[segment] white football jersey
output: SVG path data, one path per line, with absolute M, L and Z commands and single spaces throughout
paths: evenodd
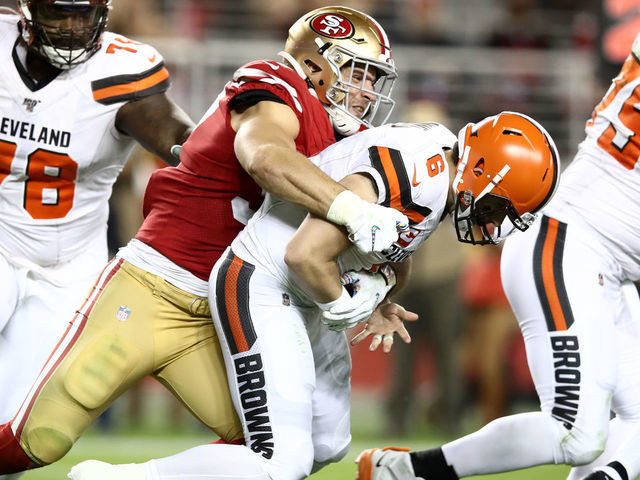
M 11 258 L 16 258 L 45 267 L 67 261 L 86 249 L 100 235 L 104 235 L 112 186 L 123 167 L 133 145 L 131 138 L 118 132 L 115 126 L 116 113 L 124 103 L 167 90 L 170 78 L 161 56 L 154 48 L 108 32 L 103 33 L 101 48 L 88 61 L 60 74 L 45 85 L 36 85 L 26 74 L 23 66 L 26 50 L 18 41 L 18 15 L 0 15 L 0 112 L 0 239 L 0 252 Z
M 378 203 L 402 211 L 410 220 L 410 229 L 388 250 L 381 254 L 362 254 L 353 246 L 341 254 L 339 261 L 341 271 L 367 269 L 374 265 L 390 261 L 397 262 L 406 258 L 435 230 L 442 220 L 450 184 L 448 163 L 445 158 L 445 149 L 453 148 L 456 138 L 448 129 L 437 123 L 420 124 L 392 124 L 366 130 L 338 142 L 311 159 L 322 170 L 336 181 L 355 173 L 367 174 L 374 180 L 378 193 Z M 288 287 L 301 303 L 310 303 L 303 292 L 292 282 L 284 258 L 286 246 L 307 213 L 304 209 L 267 194 L 265 201 L 243 230 L 232 243 L 232 250 L 237 256 L 261 269 L 266 271 Z
M 583 222 L 596 231 L 607 250 L 621 266 L 627 278 L 640 280 L 640 125 L 637 108 L 640 103 L 640 34 L 634 42 L 631 53 L 603 99 L 594 110 L 592 118 L 588 121 L 585 129 L 587 136 L 580 146 L 577 156 L 561 176 L 560 185 L 554 198 L 545 211 L 560 220 Z

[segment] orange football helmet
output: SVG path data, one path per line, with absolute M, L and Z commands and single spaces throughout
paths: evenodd
M 108 12 L 111 7 L 111 0 L 17 0 L 18 8 L 21 18 L 21 34 L 28 47 L 44 58 L 52 65 L 61 69 L 69 69 L 85 61 L 99 49 L 101 36 L 106 27 Z
M 533 223 L 536 213 L 548 203 L 556 190 L 559 180 L 560 167 L 558 153 L 552 138 L 538 122 L 523 114 L 512 112 L 503 112 L 497 115 L 486 118 L 477 124 L 469 123 L 458 133 L 458 147 L 459 157 L 452 187 L 455 198 L 453 218 L 458 237 L 461 242 L 477 244 L 495 244 L 514 229 L 502 227 L 506 216 L 515 228 L 524 231 Z
M 382 28 L 372 17 L 351 8 L 339 6 L 329 6 L 316 9 L 306 14 L 291 26 L 284 51 L 279 54 L 292 65 L 300 75 L 310 83 L 320 101 L 324 104 L 335 128 L 341 135 L 350 135 L 357 132 L 363 126 L 377 126 L 386 122 L 395 103 L 390 96 L 397 74 L 387 36 Z M 349 91 L 353 88 L 365 91 L 373 99 L 361 119 L 349 112 Z M 354 77 L 354 67 L 364 68 L 364 76 L 373 69 L 376 75 L 373 90 L 366 89 L 363 82 Z M 341 74 L 341 69 L 346 66 L 352 67 L 346 69 Z

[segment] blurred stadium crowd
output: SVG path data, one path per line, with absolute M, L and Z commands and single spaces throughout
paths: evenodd
M 532 115 L 545 125 L 557 142 L 563 163 L 568 164 L 584 134 L 583 128 L 592 107 L 603 94 L 613 65 L 618 66 L 623 59 L 616 57 L 616 49 L 607 47 L 608 35 L 630 28 L 628 43 L 620 47 L 625 53 L 638 28 L 636 20 L 640 1 L 572 0 L 210 0 L 114 0 L 108 29 L 135 39 L 144 38 L 164 55 L 174 82 L 169 94 L 197 121 L 220 91 L 232 71 L 246 61 L 280 49 L 288 27 L 303 13 L 319 6 L 339 3 L 367 12 L 379 20 L 388 33 L 401 78 L 396 93 L 395 121 L 440 121 L 456 132 L 463 118 L 474 121 L 501 110 L 515 110 Z M 425 423 L 447 434 L 461 433 L 466 412 L 473 412 L 478 425 L 509 412 L 518 400 L 535 398 L 526 365 L 523 342 L 499 283 L 499 248 L 467 249 L 455 241 L 453 230 L 442 229 L 417 255 L 413 280 L 399 301 L 422 317 L 412 328 L 412 345 L 395 344 L 392 355 L 372 354 L 364 348 L 354 348 L 354 392 L 372 392 L 381 403 L 386 400 L 387 433 L 403 435 Z M 109 235 L 112 252 L 131 238 L 141 221 L 141 201 L 148 176 L 161 163 L 139 148 L 114 188 Z M 145 383 L 137 393 L 126 396 L 131 422 L 140 419 L 146 396 L 166 393 Z M 0 0 L 0 6 L 14 7 L 13 0 Z

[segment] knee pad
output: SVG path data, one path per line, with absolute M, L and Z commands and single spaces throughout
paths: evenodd
M 298 480 L 306 478 L 310 475 L 313 467 L 312 451 L 302 447 L 295 456 L 289 456 L 289 458 L 282 458 L 267 460 L 260 456 L 258 461 L 262 462 L 263 468 L 272 480 Z
M 118 389 L 127 379 L 130 372 L 135 368 L 140 356 L 138 348 L 112 334 L 104 334 L 88 342 L 71 362 L 68 369 L 62 368 L 56 371 L 38 396 L 26 422 L 20 440 L 25 451 L 41 465 L 47 465 L 60 459 L 69 451 L 77 439 L 107 406 Z
M 592 462 L 601 455 L 605 448 L 607 439 L 607 431 L 600 431 L 596 433 L 585 432 L 575 427 L 570 430 L 566 430 L 565 426 L 561 426 L 566 433 L 560 445 L 564 459 L 564 463 L 574 466 L 587 464 Z
M 349 450 L 350 446 L 350 441 L 342 450 L 335 452 L 324 452 L 322 448 L 316 448 L 315 456 L 311 474 L 315 473 L 326 466 L 332 463 L 336 463 L 343 459 L 347 454 Z
M 102 407 L 105 403 L 125 381 L 138 362 L 141 355 L 138 347 L 114 334 L 103 334 L 87 344 L 70 366 L 64 380 L 64 388 L 70 396 L 84 407 L 91 410 Z

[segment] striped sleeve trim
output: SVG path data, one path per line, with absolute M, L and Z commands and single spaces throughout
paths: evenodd
M 432 210 L 426 207 L 415 204 L 412 200 L 411 195 L 411 184 L 401 154 L 398 150 L 392 149 L 385 147 L 374 146 L 369 148 L 370 159 L 373 167 L 380 175 L 385 189 L 382 205 L 393 208 L 405 214 L 409 219 L 411 224 L 418 224 L 430 214 Z
M 547 216 L 543 216 L 534 250 L 533 265 L 534 278 L 539 299 L 549 331 L 566 331 L 575 322 L 565 285 L 562 262 L 566 235 L 567 225 Z
M 102 104 L 108 105 L 115 103 L 137 100 L 153 94 L 165 92 L 170 86 L 169 73 L 163 62 L 152 68 L 138 74 L 129 74 L 119 75 L 98 80 L 91 82 L 94 100 Z

